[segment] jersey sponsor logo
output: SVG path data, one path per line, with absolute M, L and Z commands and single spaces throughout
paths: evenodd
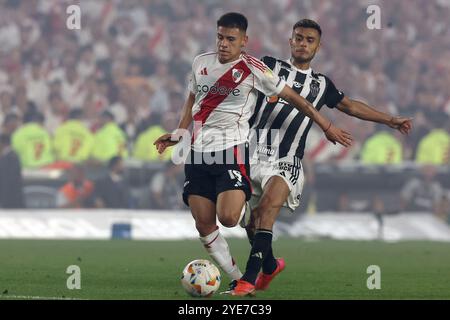
M 320 83 L 316 80 L 312 80 L 312 81 L 310 85 L 310 91 L 312 98 L 316 98 L 318 95 L 320 91 Z
M 266 155 L 271 156 L 275 154 L 275 150 L 272 149 L 266 146 L 262 145 L 258 145 L 257 147 L 257 151 L 258 153 Z
M 293 185 L 295 185 L 297 181 L 300 174 L 301 168 L 301 164 L 299 160 L 294 158 L 294 162 L 293 163 L 287 162 L 278 162 L 276 166 L 278 171 L 279 171 L 279 174 L 285 173 L 289 173 L 289 179 Z M 282 176 L 286 177 L 284 174 Z
M 277 166 L 279 171 L 284 171 L 288 172 L 292 171 L 292 170 L 294 166 L 292 163 L 286 162 L 278 162 L 278 166 Z
M 269 103 L 276 103 L 278 100 L 278 96 L 273 96 L 267 97 L 266 95 L 266 101 Z
M 234 82 L 237 83 L 241 80 L 242 76 L 244 73 L 245 72 L 241 69 L 237 69 L 233 68 L 232 71 L 232 77 Z
M 286 105 L 290 105 L 288 104 L 290 103 L 285 100 L 277 96 L 272 96 L 270 97 L 266 97 L 266 101 L 269 103 L 282 103 Z
M 220 86 L 212 85 L 214 86 L 202 85 L 197 85 L 197 92 L 199 93 L 201 92 L 206 93 L 217 94 L 225 96 L 227 96 L 231 94 L 234 96 L 239 96 L 240 94 L 240 90 L 236 88 L 231 88 L 224 86 Z

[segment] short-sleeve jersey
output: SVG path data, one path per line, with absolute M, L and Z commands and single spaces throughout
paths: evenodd
M 279 97 L 260 94 L 256 104 L 254 114 L 250 120 L 251 129 L 250 143 L 256 146 L 256 150 L 259 156 L 270 156 L 276 153 L 280 159 L 287 156 L 294 156 L 303 158 L 307 135 L 313 123 L 311 119 L 288 102 Z M 304 98 L 314 106 L 318 112 L 324 104 L 331 108 L 335 108 L 344 97 L 343 92 L 337 90 L 332 81 L 326 76 L 322 74 L 313 72 L 313 69 L 303 70 L 298 69 L 288 60 L 286 61 L 266 56 L 262 60 L 276 75 L 285 80 L 287 86 L 291 87 L 295 92 Z
M 198 152 L 207 152 L 223 150 L 248 141 L 249 127 L 249 120 L 253 112 L 259 92 L 269 96 L 278 95 L 285 86 L 285 82 L 275 74 L 261 61 L 243 52 L 237 60 L 223 64 L 219 62 L 217 53 L 206 53 L 196 57 L 193 63 L 189 89 L 195 96 L 195 100 L 192 110 L 194 125 L 192 140 L 192 148 Z

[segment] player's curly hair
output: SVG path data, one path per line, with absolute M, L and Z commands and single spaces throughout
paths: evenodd
M 217 27 L 233 28 L 237 28 L 242 31 L 246 32 L 248 25 L 248 21 L 246 17 L 242 14 L 234 12 L 230 12 L 221 16 L 217 22 Z
M 320 26 L 316 21 L 309 19 L 303 19 L 294 24 L 293 29 L 294 30 L 297 28 L 311 28 L 317 30 L 320 36 L 322 35 L 322 31 Z

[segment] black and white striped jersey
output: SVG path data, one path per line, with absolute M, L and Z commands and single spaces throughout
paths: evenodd
M 279 158 L 290 156 L 296 156 L 302 159 L 304 154 L 306 139 L 313 122 L 310 118 L 292 106 L 286 101 L 278 97 L 267 97 L 260 93 L 258 97 L 253 116 L 249 120 L 252 129 L 250 135 L 250 143 L 256 146 L 256 151 L 261 155 L 272 156 L 277 153 Z M 311 103 L 317 110 L 321 109 L 324 104 L 333 109 L 343 99 L 344 95 L 342 92 L 338 91 L 332 81 L 324 75 L 314 72 L 310 69 L 306 70 L 301 70 L 292 65 L 289 60 L 287 61 L 279 60 L 272 57 L 265 56 L 261 60 L 281 78 L 285 80 L 287 85 Z

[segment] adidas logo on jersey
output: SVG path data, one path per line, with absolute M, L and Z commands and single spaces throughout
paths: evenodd
M 204 68 L 200 71 L 200 75 L 208 75 L 207 68 L 206 67 Z

